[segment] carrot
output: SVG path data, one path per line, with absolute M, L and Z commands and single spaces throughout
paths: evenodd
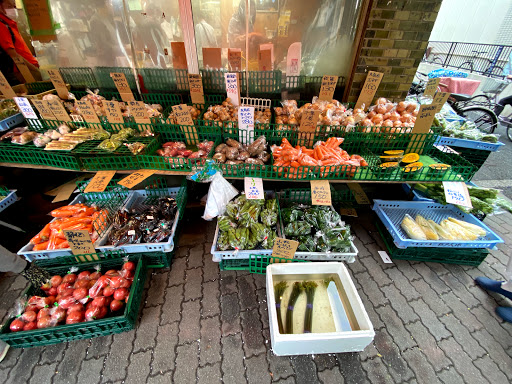
M 61 242 L 55 246 L 55 249 L 64 249 L 69 248 L 69 244 L 67 240 L 65 240 Z
M 92 216 L 96 211 L 96 209 L 92 207 L 89 207 L 82 211 L 81 211 L 73 216 L 73 217 L 77 217 L 79 218 Z
M 296 161 L 292 161 L 290 165 L 293 167 L 297 168 L 301 165 Z
M 42 243 L 48 241 L 50 233 L 50 223 L 49 223 L 45 225 L 45 226 L 39 233 L 30 240 L 30 243 L 35 244 L 37 244 Z
M 33 251 L 37 251 L 46 250 L 48 246 L 49 242 L 50 241 L 44 241 L 46 242 L 39 243 L 34 245 L 32 249 Z

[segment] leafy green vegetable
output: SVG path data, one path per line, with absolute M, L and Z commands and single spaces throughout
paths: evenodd
M 280 334 L 284 334 L 284 328 L 282 320 L 281 307 L 282 298 L 285 291 L 287 287 L 287 283 L 284 281 L 282 281 L 277 284 L 276 284 L 274 288 L 275 294 L 276 309 L 279 332 Z
M 303 287 L 306 293 L 307 300 L 304 323 L 304 333 L 311 333 L 312 329 L 312 324 L 313 304 L 315 293 L 317 286 L 316 282 L 311 281 L 307 282 L 303 282 Z
M 289 334 L 293 334 L 293 313 L 296 302 L 301 293 L 303 289 L 302 284 L 298 282 L 294 282 L 293 289 L 289 299 L 287 308 L 286 317 L 286 333 Z

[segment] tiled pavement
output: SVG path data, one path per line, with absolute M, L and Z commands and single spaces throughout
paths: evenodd
M 507 214 L 486 219 L 487 223 L 506 239 L 508 244 L 501 245 L 477 268 L 445 264 L 397 261 L 393 264 L 383 264 L 376 251 L 384 249 L 370 217 L 360 217 L 354 225 L 360 257 L 348 267 L 376 331 L 375 341 L 361 353 L 288 357 L 277 357 L 271 352 L 268 323 L 264 276 L 232 271 L 221 272 L 209 253 L 215 225 L 193 220 L 185 226 L 171 270 L 153 270 L 147 283 L 145 299 L 137 329 L 127 333 L 39 348 L 11 349 L 0 367 L 0 383 L 95 383 L 112 382 L 139 383 L 271 383 L 485 383 L 508 383 L 512 381 L 512 324 L 504 323 L 493 313 L 498 304 L 511 305 L 497 296 L 490 296 L 475 285 L 473 278 L 480 275 L 498 279 L 502 276 L 512 248 L 512 215 Z M 22 277 L 4 276 L 0 281 L 0 312 L 1 318 L 26 284 Z

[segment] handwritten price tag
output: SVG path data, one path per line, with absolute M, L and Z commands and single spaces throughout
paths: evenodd
M 130 109 L 130 112 L 132 116 L 133 116 L 137 124 L 150 124 L 151 122 L 150 118 L 147 111 L 145 104 L 141 101 L 128 101 L 127 103 Z
M 110 73 L 110 75 L 116 86 L 120 94 L 122 100 L 127 102 L 128 101 L 134 101 L 135 99 L 132 92 L 125 75 L 124 73 L 119 73 L 113 72 L 115 73 Z
M 27 98 L 23 97 L 14 97 L 14 100 L 23 116 L 28 119 L 38 119 L 38 117 L 32 108 Z
M 347 216 L 358 217 L 357 212 L 354 208 L 340 208 L 340 215 L 345 216 Z
M 64 230 L 64 234 L 68 242 L 71 249 L 73 255 L 79 255 L 95 253 L 96 252 L 88 231 L 86 230 Z
M 61 121 L 70 122 L 71 120 L 70 116 L 69 115 L 63 105 L 59 100 L 52 99 L 47 101 L 48 106 L 51 111 L 56 118 L 56 119 Z
M 76 102 L 78 106 L 79 110 L 80 113 L 86 122 L 91 123 L 100 123 L 100 121 L 90 101 L 86 100 L 77 100 Z
M 238 74 L 236 73 L 225 73 L 225 81 L 227 97 L 231 100 L 232 104 L 236 106 L 239 106 L 240 102 L 240 93 L 238 83 Z
M 228 61 L 229 67 L 231 71 L 237 71 L 241 70 L 242 66 L 242 64 L 241 49 L 237 49 L 229 48 L 228 51 Z
M 222 68 L 222 61 L 221 48 L 204 48 L 203 46 L 202 50 L 203 56 L 203 68 L 207 68 L 218 69 Z
M 101 171 L 97 172 L 95 176 L 90 180 L 87 186 L 84 191 L 84 193 L 97 192 L 103 192 L 117 171 L 113 170 L 115 171 Z
M 367 110 L 370 106 L 377 91 L 384 74 L 379 72 L 369 71 L 366 79 L 358 99 L 356 103 L 355 109 L 360 108 L 364 105 L 364 110 Z
M 103 101 L 108 122 L 112 124 L 120 124 L 124 123 L 124 121 L 122 113 L 118 102 L 116 101 Z
M 26 82 L 29 83 L 35 82 L 35 80 L 24 60 L 22 57 L 18 55 L 18 56 L 14 57 L 13 60 Z
M 299 242 L 282 238 L 276 237 L 274 241 L 274 244 L 272 252 L 272 256 L 276 257 L 289 259 L 293 259 L 298 246 Z
M 201 75 L 199 74 L 190 74 L 189 72 L 188 76 L 191 99 L 192 103 L 200 104 L 204 104 L 205 102 L 204 97 L 204 93 Z
M 172 106 L 172 109 L 178 124 L 185 135 L 185 141 L 190 145 L 199 143 L 199 138 L 192 118 L 189 110 L 188 106 L 184 104 L 181 104 L 176 106 Z
M 433 98 L 436 92 L 440 82 L 441 78 L 433 78 L 429 79 L 426 85 L 425 90 L 423 94 L 424 96 Z
M 50 69 L 46 72 L 48 72 L 50 79 L 52 82 L 60 98 L 66 100 L 68 99 L 68 90 L 64 81 L 58 69 Z
M 310 180 L 311 188 L 311 195 L 312 205 L 322 205 L 329 206 L 332 204 L 331 195 L 330 185 L 328 180 Z
M 319 95 L 319 99 L 322 100 L 326 100 L 331 101 L 336 88 L 336 85 L 338 80 L 338 76 L 329 76 L 325 75 L 327 76 L 323 76 L 320 90 Z
M 119 181 L 118 184 L 126 187 L 130 189 L 132 188 L 144 180 L 152 175 L 157 171 L 155 170 L 149 170 L 143 169 L 145 170 L 139 170 L 132 173 L 128 176 Z
M 42 118 L 48 120 L 55 120 L 57 119 L 50 109 L 46 100 L 33 99 L 31 103 L 35 106 L 39 113 Z
M 361 184 L 355 183 L 348 183 L 348 188 L 352 191 L 357 203 L 360 204 L 370 204 L 370 201 L 368 197 L 360 185 Z
M 305 132 L 314 132 L 316 129 L 318 121 L 321 111 L 319 110 L 309 109 L 305 109 L 302 114 L 300 126 L 299 130 Z
M 250 144 L 246 141 L 248 141 L 251 134 L 243 131 L 254 131 L 254 107 L 250 107 L 242 106 L 244 107 L 239 107 L 238 112 L 239 137 L 240 141 L 245 144 Z
M 17 96 L 16 94 L 4 76 L 0 71 L 0 91 L 2 94 L 4 98 L 13 98 Z
M 443 180 L 443 184 L 446 201 L 448 203 L 459 205 L 466 207 L 471 208 L 473 207 L 471 201 L 467 187 L 464 182 L 444 182 Z
M 437 104 L 433 104 L 427 105 L 423 104 L 425 105 L 421 105 L 412 132 L 415 133 L 428 133 L 432 125 L 433 121 L 435 117 L 435 113 L 437 112 L 438 106 Z
M 247 199 L 256 199 L 260 200 L 264 199 L 264 195 L 263 182 L 261 178 L 245 177 L 244 180 L 244 186 L 245 194 Z
M 432 105 L 437 105 L 436 113 L 438 113 L 442 108 L 450 96 L 452 94 L 448 92 L 437 92 L 434 97 L 432 103 Z

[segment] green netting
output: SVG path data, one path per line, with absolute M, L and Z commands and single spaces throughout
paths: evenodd
M 93 90 L 97 88 L 98 84 L 94 75 L 92 68 L 84 67 L 60 67 L 59 70 L 66 84 L 70 84 L 72 88 L 88 88 Z
M 115 90 L 117 89 L 110 75 L 112 73 L 123 73 L 125 76 L 129 86 L 133 91 L 137 90 L 135 79 L 132 68 L 126 67 L 95 67 L 94 70 L 96 77 L 98 85 L 102 90 Z
M 29 95 L 34 95 L 45 92 L 56 88 L 54 86 L 51 81 L 41 81 L 39 82 L 26 83 L 25 85 Z
M 274 263 L 280 263 L 303 262 L 308 262 L 308 260 L 295 259 L 291 259 L 276 257 L 269 255 L 255 255 L 251 254 L 249 260 L 249 266 L 248 270 L 252 273 L 261 274 L 266 274 L 266 269 L 269 264 Z
M 176 79 L 176 73 L 174 69 L 164 68 L 166 69 L 158 68 L 140 68 L 136 70 L 142 78 L 144 83 L 144 88 L 151 92 L 157 92 L 162 93 L 169 92 L 173 92 L 177 90 Z

